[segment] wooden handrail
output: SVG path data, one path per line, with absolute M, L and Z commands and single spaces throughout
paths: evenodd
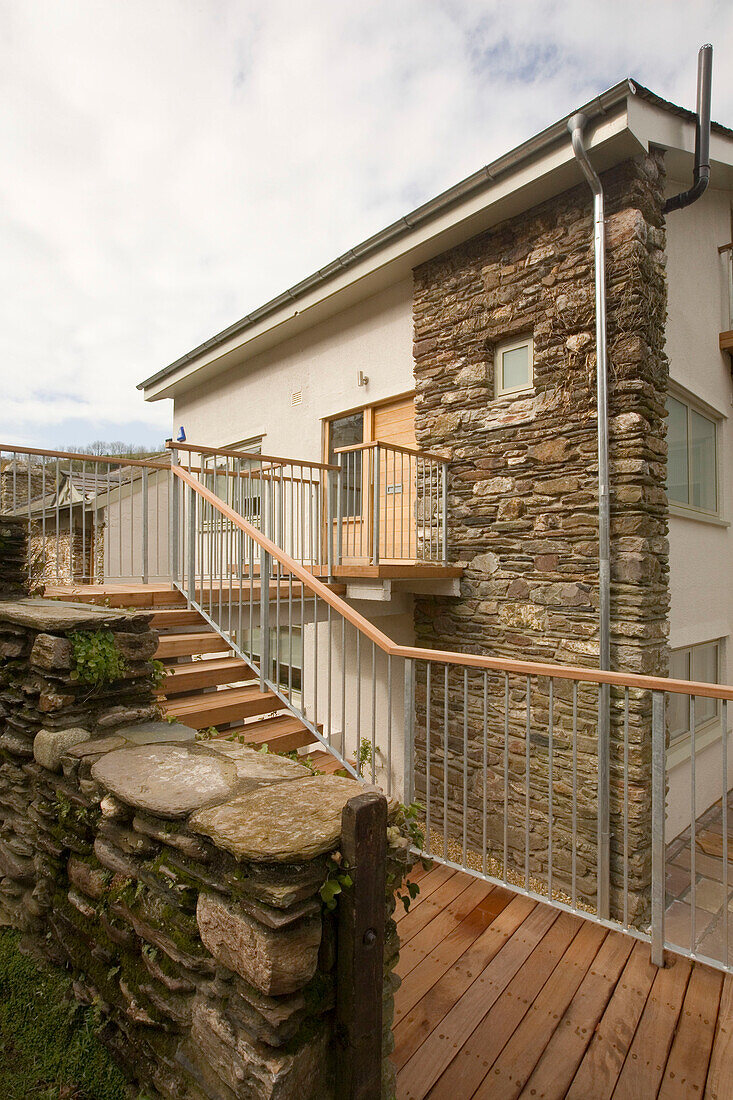
M 171 469 L 169 463 L 127 458 L 120 456 L 91 455 L 73 452 L 64 452 L 0 444 L 0 455 L 7 452 L 87 462 L 94 462 L 106 464 L 142 467 L 165 470 Z
M 718 247 L 719 255 L 724 253 L 733 251 L 733 241 L 726 244 Z
M 168 439 L 165 444 L 168 449 L 186 450 L 190 452 L 203 454 L 228 456 L 240 459 L 247 458 L 284 465 L 306 467 L 337 472 L 340 468 L 336 465 L 314 461 L 288 458 L 225 448 L 214 448 L 201 445 L 189 444 L 185 442 L 181 443 Z
M 334 449 L 334 453 L 339 454 L 374 449 L 378 447 L 382 447 L 412 456 L 427 459 L 441 463 L 445 465 L 449 465 L 449 460 L 444 457 L 433 453 L 406 447 L 381 440 L 376 440 Z
M 721 685 L 599 670 L 574 666 L 546 664 L 447 651 L 423 649 L 398 645 L 329 589 L 322 582 L 202 485 L 182 467 L 173 465 L 173 473 L 183 481 L 276 560 L 315 595 L 322 599 L 389 656 L 421 661 L 467 666 L 474 668 L 601 684 L 651 691 L 658 691 L 716 699 L 733 700 L 733 686 Z

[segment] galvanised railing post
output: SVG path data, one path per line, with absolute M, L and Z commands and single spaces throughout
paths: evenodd
M 336 540 L 336 564 L 340 566 L 343 564 L 343 499 L 344 471 L 343 466 L 345 459 L 345 455 L 338 455 L 338 461 L 339 467 L 337 475 L 336 490 L 337 519 Z
M 598 768 L 597 810 L 598 814 L 597 845 L 597 901 L 598 915 L 604 919 L 608 919 L 610 914 L 610 684 L 603 683 L 599 685 L 598 704 L 597 764 Z
M 447 566 L 448 556 L 448 490 L 447 463 L 443 463 L 441 468 L 442 470 L 442 479 L 441 508 L 442 514 L 441 519 L 442 563 Z
M 372 452 L 374 456 L 372 470 L 372 501 L 373 535 L 372 561 L 374 565 L 379 565 L 380 529 L 380 447 L 378 442 Z
M 403 803 L 408 806 L 414 801 L 414 728 L 415 706 L 415 660 L 407 658 L 405 662 L 404 673 L 403 736 L 404 741 L 403 772 Z
M 261 546 L 260 554 L 260 690 L 265 692 L 270 663 L 270 584 L 271 554 Z M 262 511 L 263 527 L 268 527 L 262 533 L 270 537 L 271 525 L 271 513 L 270 509 L 272 493 L 269 479 L 265 477 L 262 481 Z
M 651 860 L 651 962 L 658 967 L 664 966 L 666 870 L 665 847 L 666 785 L 666 741 L 665 696 L 663 691 L 653 691 L 652 696 L 652 755 Z
M 187 585 L 187 597 L 190 604 L 196 600 L 195 568 L 196 546 L 196 508 L 197 504 L 195 491 L 189 487 L 188 494 L 188 507 L 186 517 L 186 563 Z
M 329 582 L 332 583 L 334 579 L 334 559 L 333 518 L 333 502 L 334 472 L 331 470 L 325 470 L 326 490 L 326 512 L 327 534 L 326 542 L 327 562 L 327 569 Z
M 169 569 L 172 580 L 176 582 L 179 581 L 179 537 L 180 487 L 177 476 L 172 468 L 171 474 L 170 499 L 170 527 L 169 550 Z M 174 447 L 171 451 L 171 467 L 178 466 L 178 451 Z
M 148 468 L 143 466 L 142 473 L 141 487 L 142 501 L 142 543 L 141 547 L 142 563 L 141 574 L 143 584 L 147 584 L 149 577 L 149 508 L 148 493 L 149 487 Z

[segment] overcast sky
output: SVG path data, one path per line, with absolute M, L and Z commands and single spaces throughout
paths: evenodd
M 53 448 L 103 438 L 156 444 L 171 427 L 171 403 L 145 404 L 135 384 L 366 237 L 629 74 L 675 102 L 694 107 L 696 50 L 706 40 L 715 45 L 713 117 L 733 126 L 733 3 L 704 0 L 546 2 L 542 0 L 291 0 L 2 0 L 0 7 L 0 440 Z

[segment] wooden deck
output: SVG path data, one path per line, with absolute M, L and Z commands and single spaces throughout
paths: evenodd
M 648 1100 L 653 1097 L 710 1100 L 729 1100 L 733 1095 L 733 977 L 671 954 L 664 970 L 652 967 L 646 944 L 461 873 L 439 866 L 416 874 L 422 890 L 408 913 L 396 914 L 402 945 L 398 972 L 403 982 L 396 996 L 394 1060 L 398 1070 L 397 1100 L 448 1100 L 529 1098 L 588 1100 Z

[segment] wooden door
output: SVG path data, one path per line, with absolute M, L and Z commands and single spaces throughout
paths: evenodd
M 412 560 L 417 556 L 415 521 L 417 468 L 415 457 L 398 451 L 380 449 L 379 488 L 379 561 Z M 372 439 L 412 450 L 416 450 L 414 397 L 410 395 L 389 403 L 374 407 L 372 418 Z

